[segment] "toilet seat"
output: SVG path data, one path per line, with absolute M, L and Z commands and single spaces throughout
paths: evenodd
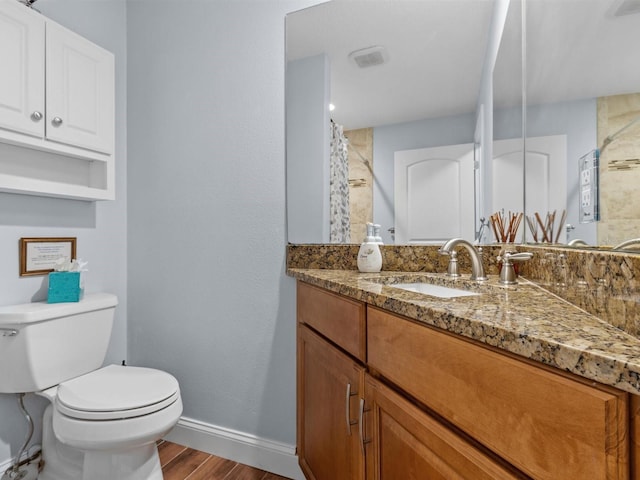
M 168 407 L 178 400 L 180 396 L 178 382 L 173 376 L 165 372 L 148 368 L 111 365 L 58 385 L 55 404 L 58 412 L 68 417 L 80 420 L 97 421 L 127 419 L 152 414 Z

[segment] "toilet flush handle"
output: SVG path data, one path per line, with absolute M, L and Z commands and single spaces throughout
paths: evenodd
M 0 335 L 3 336 L 8 336 L 10 337 L 15 336 L 19 333 L 18 332 L 16 329 L 4 328 L 0 328 Z

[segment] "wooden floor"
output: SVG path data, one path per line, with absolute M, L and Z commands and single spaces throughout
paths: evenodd
M 245 465 L 241 464 L 209 454 L 166 441 L 161 441 L 158 445 L 158 449 L 164 480 L 289 480 L 284 477 Z

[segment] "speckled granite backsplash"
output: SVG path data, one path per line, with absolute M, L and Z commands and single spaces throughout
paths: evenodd
M 357 270 L 357 256 L 360 246 L 356 245 L 322 244 L 316 244 L 296 245 L 290 244 L 287 250 L 287 268 L 296 268 Z M 383 265 L 383 271 L 432 272 L 446 272 L 448 263 L 448 256 L 443 256 L 438 253 L 439 246 L 401 246 L 385 245 L 382 247 Z M 498 274 L 498 267 L 496 258 L 501 248 L 500 246 L 488 246 L 483 249 L 483 262 L 487 274 Z M 458 258 L 461 272 L 466 273 L 471 273 L 471 261 L 466 251 L 460 250 Z
M 533 259 L 523 264 L 521 274 L 537 284 L 614 326 L 640 339 L 640 255 L 550 247 L 524 245 L 516 247 L 520 251 L 528 251 L 534 254 Z M 287 251 L 287 268 L 357 270 L 356 261 L 359 245 L 289 245 Z M 384 245 L 383 250 L 383 271 L 431 272 L 446 272 L 448 258 L 437 254 L 438 246 L 396 246 Z M 483 262 L 487 275 L 499 274 L 496 258 L 502 248 L 498 244 L 483 247 Z M 460 248 L 458 260 L 462 273 L 470 273 L 470 260 L 466 251 Z
M 519 246 L 518 250 L 534 252 L 534 258 L 523 266 L 522 274 L 539 285 L 598 317 L 640 339 L 640 255 L 598 251 L 575 250 L 566 248 Z

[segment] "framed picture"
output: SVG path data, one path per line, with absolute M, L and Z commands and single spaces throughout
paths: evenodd
M 64 258 L 69 262 L 76 258 L 76 237 L 71 237 L 67 238 L 20 238 L 20 276 L 45 275 L 53 271 L 60 258 Z

